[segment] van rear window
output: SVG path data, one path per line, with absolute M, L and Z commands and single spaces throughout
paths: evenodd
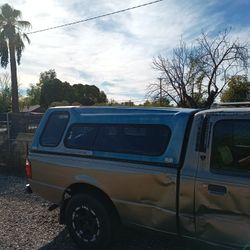
M 68 112 L 54 112 L 50 114 L 50 115 L 44 129 L 40 138 L 40 143 L 42 146 L 51 147 L 56 147 L 60 142 L 63 134 L 67 125 L 69 119 L 69 115 Z
M 165 151 L 170 139 L 171 133 L 170 129 L 166 125 L 146 124 L 73 124 L 70 128 L 66 135 L 65 142 L 66 147 L 78 149 L 93 150 L 111 152 L 134 154 L 144 155 L 155 156 L 161 155 Z

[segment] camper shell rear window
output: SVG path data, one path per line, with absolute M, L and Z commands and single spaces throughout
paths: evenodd
M 64 132 L 69 120 L 69 113 L 67 112 L 63 112 L 57 111 L 50 114 L 48 120 L 42 133 L 40 139 L 40 145 L 44 146 L 45 147 L 54 147 L 58 146 L 62 138 Z
M 74 149 L 78 149 L 100 151 L 119 153 L 133 154 L 153 156 L 158 156 L 164 153 L 168 145 L 171 135 L 171 129 L 165 125 L 153 124 L 74 124 L 70 126 L 64 141 L 66 147 Z

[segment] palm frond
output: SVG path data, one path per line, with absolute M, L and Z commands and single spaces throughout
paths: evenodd
M 13 8 L 12 16 L 15 18 L 21 18 L 22 16 L 22 14 L 20 10 L 14 9 Z
M 27 34 L 25 33 L 22 34 L 24 40 L 26 40 L 30 45 L 30 40 Z
M 3 15 L 3 17 L 7 19 L 13 16 L 13 10 L 14 10 L 9 4 L 5 4 L 0 7 L 2 15 Z
M 25 47 L 24 42 L 24 40 L 30 43 L 30 40 L 27 34 L 23 33 L 22 30 L 31 28 L 31 24 L 27 21 L 19 20 L 20 17 L 21 19 L 21 11 L 17 10 L 13 8 L 8 4 L 3 4 L 5 5 L 0 6 L 0 63 L 2 67 L 6 67 L 8 65 L 9 61 L 9 55 L 8 40 L 14 43 L 17 63 L 20 64 L 22 53 Z
M 17 20 L 16 25 L 18 28 L 30 29 L 31 27 L 31 26 L 30 22 L 26 21 L 18 21 Z
M 1 32 L 0 30 L 0 45 L 1 43 L 1 42 L 5 41 L 5 33 L 3 29 Z
M 5 19 L 1 13 L 0 14 L 0 27 L 2 27 L 5 23 Z
M 8 47 L 7 42 L 4 38 L 3 40 L 1 36 L 0 38 L 0 63 L 3 68 L 6 68 L 8 64 L 9 60 L 8 53 Z
M 25 46 L 21 37 L 19 33 L 16 34 L 15 43 L 16 48 L 17 62 L 19 66 L 20 64 L 21 57 L 22 55 L 22 51 L 24 50 Z

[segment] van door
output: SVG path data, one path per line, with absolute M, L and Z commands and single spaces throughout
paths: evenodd
M 202 162 L 198 168 L 195 189 L 195 205 L 196 227 L 196 237 L 202 240 L 222 244 L 246 247 L 250 242 L 250 122 L 249 113 L 244 115 L 227 116 L 222 115 L 218 116 L 210 117 L 206 132 L 207 138 L 205 148 L 205 152 L 200 155 Z

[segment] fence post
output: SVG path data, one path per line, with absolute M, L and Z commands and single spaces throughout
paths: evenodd
M 9 112 L 7 113 L 6 114 L 7 128 L 8 141 L 10 138 L 10 132 L 9 119 Z
M 7 129 L 7 133 L 8 147 L 8 157 L 10 156 L 11 152 L 11 147 L 10 132 L 10 120 L 9 116 L 10 112 L 7 112 L 6 115 Z

